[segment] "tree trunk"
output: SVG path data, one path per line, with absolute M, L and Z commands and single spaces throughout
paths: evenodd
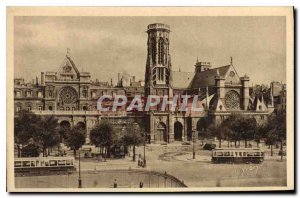
M 270 145 L 271 151 L 271 156 L 273 156 L 273 145 L 272 144 Z
M 238 147 L 240 147 L 240 140 L 238 140 Z
M 248 145 L 247 144 L 247 139 L 245 139 L 245 147 L 246 149 Z
M 221 139 L 219 139 L 219 147 L 220 149 L 222 145 L 221 144 Z
M 106 161 L 107 153 L 107 147 L 104 147 L 104 161 Z
M 283 140 L 281 138 L 280 143 L 281 157 L 281 161 L 283 161 Z
M 73 149 L 74 158 L 76 158 L 76 149 Z
M 19 159 L 21 156 L 21 150 L 19 145 L 17 145 L 18 155 Z
M 237 141 L 235 139 L 234 143 L 235 149 L 237 146 Z
M 230 146 L 230 141 L 228 139 L 228 149 Z
M 259 143 L 260 141 L 258 139 L 257 144 L 257 148 L 259 148 Z
M 133 145 L 133 161 L 136 161 L 135 150 L 135 145 Z
M 102 156 L 105 162 L 106 160 L 105 147 L 103 147 L 102 150 Z

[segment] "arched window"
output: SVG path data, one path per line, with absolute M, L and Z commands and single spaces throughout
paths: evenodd
M 152 38 L 151 41 L 151 48 L 152 60 L 155 65 L 156 62 L 156 42 L 155 38 Z
M 166 38 L 165 47 L 166 45 L 165 58 L 165 62 L 167 65 L 167 60 L 169 52 L 169 42 L 168 38 Z
M 27 107 L 28 112 L 29 111 L 33 110 L 32 109 L 32 108 L 29 104 Z
M 164 42 L 163 38 L 161 38 L 159 39 L 158 54 L 158 63 L 160 64 L 164 64 Z
M 223 107 L 221 104 L 219 107 L 219 108 L 222 112 Z
M 87 90 L 83 90 L 83 92 L 82 93 L 84 98 L 88 97 L 87 96 Z

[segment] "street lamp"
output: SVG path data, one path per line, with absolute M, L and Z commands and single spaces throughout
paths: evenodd
M 78 150 L 79 156 L 79 173 L 78 184 L 78 188 L 82 188 L 82 182 L 81 177 L 81 173 L 80 160 L 80 149 Z
M 192 135 L 193 149 L 193 159 L 195 159 L 195 130 L 192 131 Z
M 146 130 L 145 129 L 144 136 L 144 157 L 143 164 L 145 169 L 146 165 L 146 148 L 145 150 L 146 146 L 146 138 L 147 140 L 146 136 L 147 138 L 146 134 Z

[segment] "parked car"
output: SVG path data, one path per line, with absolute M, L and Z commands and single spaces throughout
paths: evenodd
M 189 142 L 184 141 L 183 143 L 182 141 L 182 145 L 191 145 L 191 143 Z
M 210 143 L 206 143 L 203 147 L 204 150 L 212 150 L 216 148 L 216 144 Z
M 284 150 L 279 150 L 279 151 L 278 155 L 282 156 L 280 155 L 286 156 L 286 151 Z

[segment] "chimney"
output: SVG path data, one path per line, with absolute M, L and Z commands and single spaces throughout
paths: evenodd
M 133 82 L 135 82 L 135 76 L 133 76 Z
M 113 81 L 111 77 L 111 86 L 113 86 Z
M 38 77 L 36 75 L 36 85 L 40 84 L 38 82 Z
M 45 85 L 45 79 L 44 72 L 41 72 L 41 85 Z

